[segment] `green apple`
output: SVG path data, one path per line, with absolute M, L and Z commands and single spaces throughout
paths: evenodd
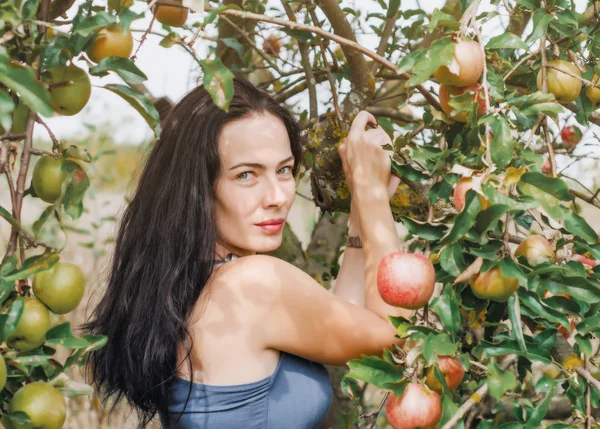
M 46 333 L 51 327 L 50 313 L 45 305 L 37 299 L 32 297 L 20 297 L 16 299 L 24 301 L 23 311 L 15 329 L 9 336 L 6 341 L 7 345 L 11 348 L 20 351 L 27 351 L 41 346 L 46 341 Z
M 44 303 L 54 314 L 64 314 L 70 312 L 78 306 L 84 294 L 85 288 L 85 281 L 83 273 L 78 266 L 67 262 L 57 262 L 49 269 L 40 272 L 35 275 L 33 279 L 33 291 L 37 299 Z
M 13 396 L 10 403 L 10 412 L 21 411 L 26 413 L 31 420 L 32 424 L 17 425 L 12 422 L 12 426 L 16 429 L 58 429 L 62 428 L 66 419 L 66 402 L 62 393 L 57 389 L 49 384 L 42 382 L 33 382 L 20 388 Z
M 82 69 L 74 65 L 57 67 L 48 69 L 45 75 L 44 81 L 49 85 L 49 90 L 51 97 L 51 105 L 53 109 L 61 115 L 70 116 L 77 114 L 82 110 L 89 100 L 91 93 L 91 83 L 88 74 Z
M 62 184 L 67 177 L 67 173 L 61 169 L 64 161 L 62 157 L 56 159 L 50 156 L 42 156 L 37 162 L 34 168 L 32 176 L 32 185 L 37 196 L 44 201 L 48 203 L 54 203 L 60 196 L 62 192 Z

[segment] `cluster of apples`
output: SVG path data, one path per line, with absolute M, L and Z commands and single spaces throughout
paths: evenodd
M 422 254 L 403 252 L 393 252 L 386 255 L 381 261 L 378 268 L 377 279 L 378 290 L 383 300 L 390 305 L 411 309 L 419 309 L 428 303 L 433 293 L 435 284 L 435 270 L 429 258 Z M 441 398 L 442 386 L 434 375 L 433 365 L 428 371 L 425 385 L 415 382 L 409 383 L 401 396 L 391 395 L 386 404 L 387 419 L 395 429 L 404 429 L 424 427 L 434 427 L 440 420 L 442 416 Z M 459 386 L 464 377 L 464 370 L 457 359 L 450 356 L 439 356 L 437 365 L 444 377 L 449 389 L 454 389 Z
M 54 67 L 47 70 L 41 78 L 49 90 L 51 101 L 51 107 L 59 114 L 65 116 L 72 116 L 80 112 L 88 102 L 91 95 L 91 83 L 87 72 L 74 64 Z M 105 58 L 114 57 L 129 58 L 133 49 L 133 37 L 131 31 L 125 31 L 117 24 L 116 26 L 102 28 L 98 31 L 97 36 L 86 50 L 88 56 L 91 61 L 98 63 Z M 155 5 L 151 8 L 155 19 L 163 24 L 178 28 L 186 23 L 189 11 L 186 7 Z M 109 8 L 118 11 L 122 5 L 111 5 L 109 1 Z M 49 36 L 53 36 L 55 32 L 49 32 Z
M 467 111 L 455 112 L 449 102 L 452 97 L 461 95 L 468 91 L 473 92 L 472 98 L 474 102 L 478 102 L 477 116 L 484 114 L 486 109 L 484 88 L 478 81 L 482 73 L 485 60 L 480 46 L 477 42 L 463 39 L 455 42 L 455 48 L 452 63 L 448 66 L 441 66 L 434 71 L 433 75 L 440 84 L 439 95 L 440 106 L 447 115 L 454 120 L 460 122 L 467 122 L 469 115 Z
M 76 265 L 66 262 L 57 262 L 49 269 L 40 272 L 34 275 L 32 288 L 34 296 L 17 297 L 17 301 L 22 301 L 23 305 L 22 313 L 14 330 L 6 339 L 7 346 L 14 350 L 25 352 L 42 346 L 46 340 L 46 333 L 51 327 L 50 312 L 57 314 L 65 314 L 77 307 L 83 296 L 85 288 L 84 275 Z M 28 415 L 32 423 L 32 428 L 61 429 L 66 419 L 66 402 L 61 392 L 53 386 L 44 382 L 37 381 L 23 386 L 12 396 L 9 406 L 9 412 L 23 411 Z M 0 354 L 0 391 L 4 388 L 7 378 L 7 370 L 4 358 Z M 4 415 L 0 421 L 6 429 L 16 429 L 24 426 L 14 424 Z
M 435 269 L 429 258 L 421 254 L 402 252 L 393 252 L 386 255 L 381 261 L 378 267 L 377 278 L 378 291 L 383 300 L 390 305 L 410 309 L 419 309 L 428 303 L 433 293 L 435 284 Z M 440 394 L 443 388 L 434 376 L 434 370 L 431 366 L 428 371 L 425 385 L 410 383 L 401 397 L 392 396 L 386 403 L 387 415 L 391 425 L 396 429 L 424 427 L 433 427 L 441 418 Z M 504 274 L 499 265 L 487 271 L 478 273 L 471 278 L 469 285 L 474 295 L 480 299 L 504 302 L 518 289 L 518 280 Z M 531 267 L 547 262 L 555 263 L 556 259 L 556 250 L 542 235 L 532 235 L 519 244 L 515 251 L 515 257 L 525 259 Z M 451 356 L 439 356 L 438 367 L 444 376 L 448 388 L 452 390 L 460 385 L 464 376 L 464 370 L 458 360 Z M 464 210 L 466 193 L 475 185 L 472 177 L 462 177 L 454 190 L 454 205 L 458 212 Z M 567 339 L 575 327 L 575 318 L 571 315 L 567 315 L 571 330 L 559 324 L 555 326 Z M 592 267 L 596 265 L 596 261 L 585 258 L 580 255 L 574 255 L 574 259 Z M 481 193 L 479 197 L 483 207 L 487 208 L 491 205 Z M 547 290 L 543 298 L 548 298 L 553 295 Z M 570 295 L 560 294 L 558 295 L 570 299 Z

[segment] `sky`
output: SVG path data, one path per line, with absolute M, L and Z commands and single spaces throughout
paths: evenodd
M 78 115 L 67 117 L 57 115 L 45 121 L 59 138 L 67 139 L 86 135 L 88 131 L 86 125 L 94 127 L 108 127 L 112 130 L 115 142 L 119 144 L 126 143 L 140 144 L 152 139 L 152 132 L 138 113 L 116 94 L 101 87 L 109 83 L 123 83 L 120 77 L 110 75 L 100 78 L 92 77 L 92 94 L 88 105 Z M 148 76 L 147 87 L 156 96 L 168 96 L 172 101 L 176 101 L 197 85 L 199 74 L 193 58 L 181 47 L 162 48 L 158 44 L 161 37 L 150 34 L 138 53 L 136 64 Z M 479 11 L 500 11 L 499 15 L 485 24 L 484 40 L 502 33 L 508 19 L 503 7 L 493 5 L 488 1 L 482 1 Z M 402 10 L 420 8 L 429 13 L 443 5 L 445 0 L 402 0 L 401 5 Z M 366 13 L 370 11 L 382 11 L 379 3 L 375 0 L 342 1 L 342 6 L 362 9 Z M 133 22 L 134 39 L 138 40 L 149 25 L 151 16 L 149 11 L 144 18 Z M 372 50 L 376 49 L 379 39 L 375 34 L 358 35 L 358 42 Z M 194 47 L 199 58 L 207 57 L 207 41 L 199 38 Z M 48 141 L 48 136 L 43 128 L 38 126 L 34 136 Z M 147 7 L 144 2 L 135 2 L 133 10 L 137 12 L 143 12 Z M 190 14 L 188 24 L 203 20 L 203 14 Z M 587 4 L 587 0 L 576 0 L 577 11 L 583 12 Z M 216 33 L 214 26 L 208 26 L 205 35 L 214 37 Z M 568 164 L 568 158 L 558 157 L 559 166 Z M 300 96 L 299 102 L 307 107 L 308 96 Z M 163 32 L 160 23 L 155 22 L 153 30 Z M 279 1 L 270 0 L 268 4 L 280 8 Z M 70 19 L 77 11 L 76 7 L 72 7 L 68 14 Z M 324 100 L 329 97 L 328 91 L 319 91 Z M 85 67 L 85 62 L 81 61 L 75 63 Z M 573 174 L 584 171 L 578 167 Z M 83 0 L 76 0 L 76 6 L 80 4 Z M 137 41 L 134 45 L 134 52 L 137 47 Z

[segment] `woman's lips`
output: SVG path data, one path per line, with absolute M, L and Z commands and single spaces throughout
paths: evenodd
M 275 233 L 279 232 L 283 228 L 284 222 L 282 222 L 277 224 L 261 225 L 256 225 L 259 227 L 265 232 L 270 233 Z

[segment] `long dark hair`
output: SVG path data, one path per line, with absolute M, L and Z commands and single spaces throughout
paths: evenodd
M 219 133 L 227 123 L 258 113 L 270 113 L 282 120 L 287 130 L 295 159 L 293 174 L 297 178 L 302 152 L 299 124 L 289 110 L 275 101 L 269 94 L 237 76 L 234 80 L 234 95 L 227 112 L 214 104 L 210 94 L 201 86 L 188 93 L 174 106 L 166 118 L 159 138 L 151 148 L 131 201 L 124 211 L 107 275 L 108 280 L 105 292 L 87 322 L 81 326 L 82 332 L 108 336 L 108 342 L 104 347 L 88 354 L 88 374 L 104 402 L 116 393 L 115 402 L 110 412 L 125 397 L 136 410 L 143 429 L 158 412 L 168 419 L 168 384 L 177 374 L 177 344 L 184 344 L 188 357 L 191 351 L 192 338 L 186 322 L 213 271 L 217 232 L 213 211 L 216 183 L 221 166 L 218 148 Z M 188 366 L 190 379 L 193 380 L 191 362 Z

